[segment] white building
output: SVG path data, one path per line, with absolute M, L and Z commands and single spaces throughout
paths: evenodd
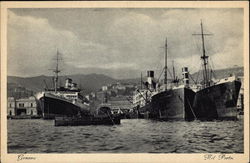
M 8 103 L 7 112 L 9 116 L 28 115 L 37 115 L 37 104 L 35 99 L 36 98 L 32 96 L 28 98 L 16 99 L 16 101 L 13 97 L 9 97 L 8 99 Z
M 15 101 L 14 97 L 8 97 L 7 104 L 7 115 L 14 116 L 16 114 L 15 111 Z

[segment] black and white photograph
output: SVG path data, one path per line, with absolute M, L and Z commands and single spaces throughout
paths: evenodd
M 5 25 L 2 37 L 6 36 L 4 45 L 5 53 L 1 53 L 1 95 L 1 128 L 1 149 L 3 162 L 7 160 L 8 155 L 12 155 L 13 162 L 19 161 L 28 162 L 37 161 L 40 154 L 54 155 L 59 154 L 103 154 L 108 156 L 112 154 L 141 154 L 157 156 L 175 154 L 180 157 L 184 154 L 199 154 L 199 161 L 224 161 L 237 162 L 240 155 L 246 163 L 249 158 L 248 132 L 249 106 L 245 104 L 248 97 L 248 75 L 249 71 L 247 36 L 246 30 L 248 5 L 244 2 L 234 2 L 230 5 L 221 5 L 202 6 L 203 3 L 187 7 L 179 5 L 174 6 L 154 3 L 150 6 L 141 2 L 134 6 L 121 2 L 124 6 L 119 5 L 115 6 L 108 4 L 102 6 L 90 5 L 74 6 L 70 7 L 54 6 L 47 1 L 47 5 L 21 6 L 5 8 Z M 149 162 L 156 162 L 161 160 L 154 159 Z M 59 158 L 63 163 L 63 157 Z

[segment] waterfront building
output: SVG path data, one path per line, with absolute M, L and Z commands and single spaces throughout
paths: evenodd
M 16 103 L 15 102 L 15 98 L 13 97 L 8 97 L 7 102 L 7 115 L 11 116 L 15 116 L 16 114 L 15 107 L 16 109 L 15 105 Z
M 35 99 L 36 98 L 32 96 L 27 98 L 15 99 L 14 97 L 10 97 L 9 96 L 7 104 L 8 103 L 7 111 L 9 116 L 13 116 L 26 115 L 36 116 L 38 114 L 37 109 L 37 104 Z
M 16 108 L 17 106 L 16 110 L 17 115 L 37 115 L 37 106 L 36 102 L 35 97 L 32 96 L 28 98 L 24 98 L 16 100 Z

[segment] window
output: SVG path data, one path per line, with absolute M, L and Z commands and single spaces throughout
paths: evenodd
M 24 103 L 19 103 L 19 107 L 24 107 Z
M 31 107 L 33 107 L 33 103 L 31 103 Z
M 12 107 L 10 102 L 9 107 Z

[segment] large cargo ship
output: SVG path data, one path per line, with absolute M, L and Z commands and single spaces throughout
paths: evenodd
M 241 84 L 241 83 L 236 76 L 230 75 L 229 77 L 225 78 L 215 81 L 212 80 L 212 71 L 208 65 L 208 57 L 206 54 L 204 39 L 204 36 L 210 34 L 203 34 L 203 27 L 201 21 L 201 34 L 194 34 L 197 35 L 201 35 L 202 41 L 202 54 L 201 58 L 203 62 L 203 71 L 202 69 L 203 79 L 199 84 L 195 83 L 195 88 L 189 86 L 189 74 L 187 66 L 182 69 L 183 79 L 183 84 L 179 85 L 176 81 L 175 76 L 172 81 L 173 85 L 169 87 L 171 83 L 167 83 L 167 39 L 165 46 L 165 67 L 164 90 L 161 90 L 156 93 L 154 92 L 149 101 L 144 107 L 149 110 L 149 117 L 156 119 L 165 120 L 177 119 L 182 120 L 189 120 L 198 119 L 202 120 L 221 119 L 237 119 L 237 101 Z
M 58 74 L 60 71 L 58 68 L 59 52 L 57 52 L 56 63 L 54 82 L 54 89 L 47 89 L 44 91 L 36 94 L 36 98 L 38 102 L 40 110 L 44 119 L 53 119 L 57 116 L 87 116 L 90 114 L 89 109 L 89 105 L 82 95 L 80 93 L 81 90 L 77 88 L 77 84 L 72 82 L 72 79 L 68 78 L 67 78 L 65 83 L 65 87 L 58 87 Z
M 237 101 L 241 85 L 241 83 L 236 76 L 231 75 L 227 78 L 221 79 L 215 82 L 210 78 L 212 77 L 211 70 L 209 70 L 208 59 L 206 52 L 204 40 L 204 36 L 209 34 L 204 34 L 202 22 L 201 23 L 201 34 L 194 34 L 196 35 L 200 35 L 202 39 L 202 54 L 201 59 L 203 62 L 203 68 L 202 72 L 203 76 L 200 89 L 196 93 L 194 100 L 193 107 L 196 114 L 199 119 L 209 120 L 212 119 L 237 119 Z
M 164 82 L 163 87 L 157 90 L 152 93 L 151 92 L 150 101 L 143 107 L 148 109 L 149 113 L 149 118 L 161 120 L 192 120 L 196 118 L 196 116 L 194 112 L 192 107 L 194 98 L 195 97 L 195 93 L 189 86 L 189 74 L 187 66 L 182 69 L 183 79 L 183 84 L 180 84 L 178 79 L 175 76 L 175 71 L 173 66 L 173 79 L 171 79 L 171 83 L 168 83 L 167 74 L 167 40 L 166 38 L 165 47 L 165 65 L 164 70 L 165 74 L 164 77 Z M 157 89 L 157 85 L 156 88 Z
M 191 89 L 180 86 L 180 87 L 175 88 L 164 91 L 157 94 L 152 97 L 152 109 L 151 113 L 154 118 L 162 120 L 193 120 L 197 117 L 196 116 L 192 108 L 192 105 L 195 94 Z
M 165 90 L 158 93 L 152 96 L 151 101 L 151 117 L 161 120 L 193 120 L 197 118 L 197 117 L 192 107 L 195 95 L 195 93 L 189 86 L 189 81 L 187 75 L 188 75 L 187 67 L 186 67 L 184 68 L 183 69 L 183 75 L 187 77 L 187 78 L 184 78 L 184 84 L 178 85 L 180 84 L 176 83 L 174 84 L 177 85 L 169 88 L 166 86 Z M 167 85 L 167 83 L 164 84 Z

